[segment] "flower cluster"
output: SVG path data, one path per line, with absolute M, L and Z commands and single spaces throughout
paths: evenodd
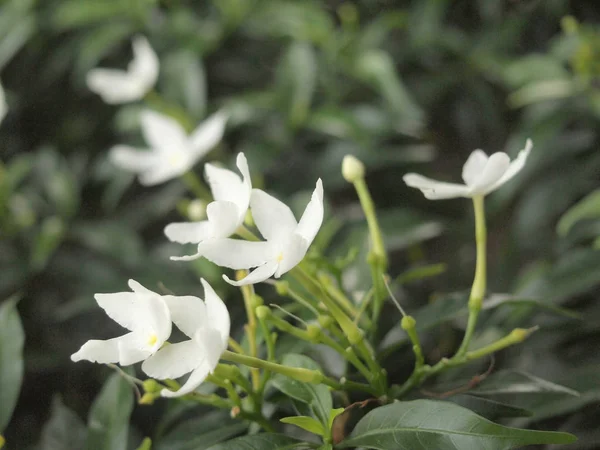
M 213 199 L 206 207 L 206 221 L 170 223 L 165 229 L 165 236 L 173 242 L 184 244 L 197 243 L 197 254 L 181 257 L 172 257 L 173 260 L 190 260 L 203 257 L 220 266 L 235 269 L 255 269 L 245 279 L 235 282 L 224 275 L 225 281 L 237 286 L 262 282 L 274 275 L 277 279 L 298 264 L 304 257 L 323 221 L 323 187 L 320 178 L 300 221 L 296 219 L 288 206 L 260 189 L 253 189 L 247 160 L 243 153 L 238 153 L 236 163 L 239 173 L 207 163 L 204 171 Z M 123 336 L 107 340 L 89 340 L 72 357 L 73 361 L 86 360 L 103 364 L 116 363 L 125 366 L 144 361 L 141 368 L 148 376 L 158 379 L 173 379 L 191 373 L 184 385 L 177 391 L 163 389 L 160 394 L 168 398 L 192 393 L 215 369 L 223 352 L 227 349 L 230 329 L 230 318 L 226 306 L 208 283 L 202 279 L 205 297 L 161 295 L 146 288 L 132 279 L 128 282 L 132 292 L 95 295 L 96 301 L 109 317 L 130 331 Z M 225 130 L 227 115 L 223 112 L 215 113 L 188 135 L 178 122 L 155 111 L 146 110 L 141 113 L 141 132 L 150 149 L 143 150 L 119 144 L 110 150 L 109 158 L 118 167 L 137 174 L 141 185 L 155 185 L 185 174 L 221 140 Z M 158 76 L 158 58 L 145 38 L 137 37 L 133 41 L 134 59 L 126 71 L 95 69 L 88 74 L 88 86 L 108 103 L 122 103 L 142 99 L 155 83 Z M 249 210 L 264 241 L 235 239 L 230 238 L 240 229 Z M 190 339 L 177 343 L 168 343 L 173 324 Z

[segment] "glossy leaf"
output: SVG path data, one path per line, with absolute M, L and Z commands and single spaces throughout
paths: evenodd
M 491 375 L 483 382 L 478 386 L 470 391 L 470 393 L 487 396 L 495 395 L 518 394 L 547 393 L 558 393 L 578 397 L 579 393 L 575 390 L 569 388 L 543 379 L 522 371 L 512 370 L 502 370 Z
M 366 415 L 357 425 L 349 437 L 337 448 L 361 447 L 372 449 L 388 450 L 394 448 L 416 450 L 429 450 L 433 448 L 464 450 L 503 450 L 531 444 L 566 443 L 574 442 L 576 438 L 568 433 L 546 432 L 511 428 L 496 424 L 481 417 L 469 410 L 451 403 L 427 400 L 418 400 L 407 402 L 399 402 L 378 408 Z
M 325 436 L 325 431 L 323 426 L 320 422 L 315 419 L 311 417 L 303 416 L 296 416 L 292 417 L 287 417 L 280 419 L 280 422 L 287 424 L 291 424 L 299 427 L 311 433 L 321 436 Z
M 241 437 L 222 443 L 212 446 L 207 450 L 301 450 L 308 449 L 313 447 L 298 440 L 285 435 L 272 433 L 263 433 L 254 435 Z
M 532 412 L 525 409 L 502 402 L 495 399 L 480 397 L 468 394 L 463 394 L 450 397 L 447 400 L 464 407 L 490 420 L 494 420 L 498 418 L 523 417 L 532 416 Z
M 132 386 L 120 375 L 116 373 L 109 377 L 92 405 L 88 419 L 88 435 L 85 446 L 85 450 L 126 450 L 128 441 L 129 420 L 134 404 Z
M 18 298 L 14 297 L 3 302 L 0 306 L 0 433 L 6 428 L 10 420 L 20 392 L 24 368 L 23 357 L 24 333 L 18 311 L 16 307 Z

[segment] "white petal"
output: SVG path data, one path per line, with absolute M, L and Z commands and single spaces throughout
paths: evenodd
M 260 266 L 253 271 L 249 273 L 246 277 L 238 281 L 234 281 L 230 279 L 225 275 L 223 275 L 223 279 L 228 283 L 234 286 L 241 286 L 245 285 L 254 284 L 264 281 L 274 275 L 278 268 L 279 264 L 276 260 L 272 260 Z
M 188 340 L 178 343 L 165 345 L 153 355 L 146 359 L 142 365 L 142 370 L 149 376 L 156 379 L 174 379 L 182 376 L 194 370 L 201 364 L 205 357 L 203 347 L 198 345 L 194 340 Z
M 95 294 L 95 298 L 99 306 L 103 309 L 109 317 L 122 326 L 132 331 L 137 329 L 141 329 L 144 325 L 143 320 L 145 316 L 145 309 L 148 307 L 147 298 L 131 292 L 119 292 L 121 293 L 101 294 Z
M 138 282 L 132 279 L 128 279 L 128 285 L 133 292 L 141 294 L 152 295 L 160 295 L 155 292 L 145 287 Z
M 208 221 L 201 221 L 197 222 L 187 222 L 171 223 L 165 227 L 164 232 L 167 238 L 171 241 L 183 244 L 192 243 L 198 243 L 213 236 L 213 229 L 211 225 Z
M 469 187 L 471 195 L 481 195 L 486 193 L 488 189 L 496 183 L 506 172 L 510 164 L 510 158 L 506 153 L 498 152 L 491 155 L 488 160 L 483 169 L 474 181 Z
M 415 173 L 410 173 L 403 176 L 403 180 L 408 186 L 420 189 L 426 198 L 434 200 L 443 199 L 462 197 L 469 197 L 469 188 L 465 185 L 436 181 Z
M 185 384 L 177 391 L 171 391 L 164 388 L 161 392 L 161 396 L 170 398 L 179 397 L 190 393 L 194 391 L 206 378 L 210 371 L 208 364 L 202 364 L 191 373 Z
M 122 70 L 108 69 L 97 68 L 90 71 L 86 77 L 86 84 L 91 91 L 101 96 L 104 102 L 111 104 L 118 104 L 125 103 L 141 99 L 145 94 L 145 87 L 141 84 L 139 80 L 133 77 L 129 73 Z
M 304 237 L 309 246 L 314 239 L 322 224 L 324 212 L 323 201 L 323 188 L 321 178 L 317 182 L 316 187 L 308 204 L 299 222 L 296 232 L 297 233 Z
M 123 339 L 118 342 L 119 356 L 119 364 L 122 366 L 126 366 L 137 363 L 144 360 L 150 356 L 158 347 L 154 346 L 154 349 L 150 349 L 150 345 L 142 340 L 140 336 L 134 333 L 130 333 L 131 337 L 129 340 Z
M 238 270 L 239 269 L 247 269 L 258 266 L 263 264 L 271 258 L 273 254 L 273 246 L 266 242 L 254 242 L 227 238 L 225 239 L 215 239 L 202 242 L 198 247 L 198 253 L 210 261 L 220 266 Z
M 285 236 L 292 234 L 298 225 L 294 216 L 290 208 L 282 202 L 263 191 L 259 189 L 253 189 L 252 191 L 250 203 L 252 211 L 252 215 L 257 227 L 264 238 L 270 241 L 276 241 L 281 239 Z
M 190 169 L 185 163 L 177 166 L 165 163 L 160 166 L 152 168 L 152 170 L 141 173 L 138 178 L 140 183 L 145 186 L 153 186 L 178 177 L 182 175 Z
M 185 334 L 189 337 L 193 337 L 199 328 L 208 324 L 206 305 L 200 298 L 192 296 L 172 296 L 164 296 L 164 300 L 170 312 L 171 319 L 176 326 Z
M 205 166 L 205 175 L 215 201 L 227 201 L 235 203 L 246 200 L 245 210 L 249 202 L 249 189 L 244 181 L 235 173 L 227 169 L 221 168 L 208 163 Z
M 518 156 L 511 162 L 508 168 L 502 177 L 495 183 L 486 190 L 486 194 L 491 192 L 497 189 L 511 179 L 522 170 L 531 151 L 533 146 L 532 142 L 529 138 L 526 142 L 525 148 L 519 152 Z
M 144 95 L 154 86 L 158 78 L 159 66 L 159 61 L 156 54 L 145 37 L 141 36 L 136 36 L 133 40 L 132 44 L 134 57 L 128 68 L 129 73 L 133 79 L 137 80 Z
M 223 136 L 225 130 L 225 126 L 229 116 L 223 112 L 217 112 L 200 124 L 191 134 L 189 140 L 192 152 L 197 159 L 201 158 L 220 142 Z
M 205 294 L 205 301 L 208 319 L 208 325 L 219 332 L 221 339 L 222 348 L 221 352 L 227 348 L 230 331 L 230 316 L 227 308 L 221 299 L 206 280 L 201 279 Z
M 278 256 L 279 265 L 274 277 L 278 278 L 283 274 L 287 272 L 297 265 L 305 256 L 310 244 L 304 237 L 298 234 L 294 234 L 290 238 L 280 255 Z
M 109 150 L 109 160 L 116 166 L 122 169 L 133 172 L 138 173 L 150 170 L 161 163 L 161 158 L 155 153 L 151 151 L 140 150 L 126 145 L 116 145 Z
M 471 185 L 473 183 L 483 170 L 488 160 L 488 157 L 486 153 L 480 149 L 477 149 L 472 152 L 463 167 L 462 173 L 462 177 L 464 181 L 467 185 Z
M 6 102 L 4 90 L 1 84 L 0 85 L 0 122 L 2 122 L 8 111 L 8 107 Z
M 131 349 L 139 351 L 137 339 L 135 333 L 128 333 L 128 334 L 115 338 L 107 340 L 89 340 L 81 347 L 79 351 L 72 355 L 71 358 L 75 362 L 83 360 L 104 364 L 113 363 L 120 363 L 127 365 L 144 360 L 151 352 L 141 352 L 138 359 L 131 363 L 131 354 L 126 350 Z M 123 352 L 128 357 L 123 360 Z
M 205 359 L 203 363 L 207 365 L 211 373 L 213 372 L 218 363 L 223 352 L 227 346 L 223 346 L 220 332 L 213 328 L 203 328 L 198 331 L 194 337 L 195 344 L 202 346 L 204 349 Z
M 212 237 L 217 238 L 226 238 L 232 235 L 241 224 L 244 218 L 240 216 L 238 208 L 236 204 L 228 201 L 216 201 L 209 203 L 206 209 L 207 216 L 212 228 Z
M 170 117 L 151 110 L 144 110 L 141 114 L 140 118 L 141 122 L 142 132 L 147 143 L 153 148 L 162 152 L 167 155 L 171 152 L 176 152 L 185 151 L 187 144 L 187 136 L 182 126 L 174 119 Z

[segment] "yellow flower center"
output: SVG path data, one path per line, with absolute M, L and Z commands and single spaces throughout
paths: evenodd
M 149 346 L 154 346 L 156 343 L 158 339 L 156 334 L 152 333 L 149 337 L 148 341 L 147 342 Z
M 282 263 L 280 262 L 284 259 L 283 252 L 282 252 L 277 256 L 276 260 L 278 263 Z
M 179 165 L 182 162 L 183 158 L 182 154 L 180 152 L 176 152 L 169 155 L 168 160 L 170 164 L 170 165 L 175 166 Z

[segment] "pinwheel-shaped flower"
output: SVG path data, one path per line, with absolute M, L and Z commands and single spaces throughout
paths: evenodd
M 205 295 L 204 303 L 200 298 L 189 296 L 165 296 L 165 301 L 168 306 L 173 323 L 191 339 L 178 343 L 166 345 L 153 355 L 144 361 L 141 369 L 148 375 L 157 379 L 174 379 L 190 373 L 186 382 L 178 391 L 162 390 L 161 395 L 165 397 L 176 397 L 185 395 L 194 391 L 216 367 L 222 353 L 227 349 L 230 329 L 230 317 L 226 306 L 208 283 L 202 278 Z
M 157 351 L 171 334 L 171 316 L 164 297 L 147 289 L 140 284 L 133 280 L 129 280 L 129 286 L 133 292 L 124 292 L 108 294 L 96 294 L 95 298 L 99 306 L 104 309 L 107 315 L 122 326 L 131 331 L 123 336 L 107 340 L 89 340 L 70 358 L 74 361 L 86 360 L 99 363 L 118 363 L 125 366 L 144 360 Z
M 499 188 L 521 171 L 525 164 L 532 147 L 532 142 L 528 138 L 525 148 L 520 151 L 516 159 L 511 162 L 509 157 L 506 153 L 500 152 L 495 153 L 488 157 L 484 151 L 478 149 L 472 152 L 463 167 L 462 176 L 465 184 L 459 184 L 436 181 L 414 173 L 405 174 L 403 179 L 408 186 L 420 189 L 427 199 L 435 200 L 462 197 L 471 198 L 479 196 L 484 196 Z
M 141 113 L 141 123 L 142 133 L 146 141 L 150 145 L 150 150 L 142 150 L 124 145 L 117 145 L 111 149 L 109 157 L 113 163 L 122 169 L 137 173 L 141 184 L 149 186 L 159 184 L 173 178 L 180 176 L 189 170 L 215 146 L 219 143 L 223 135 L 227 118 L 225 114 L 221 112 L 214 114 L 202 123 L 188 136 L 183 128 L 174 119 L 152 111 L 147 110 Z
M 250 176 L 247 161 L 243 153 L 238 153 L 236 164 L 243 177 L 229 170 L 216 167 L 210 164 L 205 164 L 205 174 L 215 201 L 211 202 L 206 208 L 207 220 L 196 222 L 170 223 L 165 229 L 165 233 L 169 240 L 180 243 L 199 243 L 208 239 L 226 238 L 232 235 L 238 227 L 242 224 L 248 208 L 252 189 Z M 182 259 L 190 259 L 189 256 Z
M 89 89 L 100 95 L 107 104 L 119 104 L 139 100 L 154 86 L 158 78 L 159 66 L 159 59 L 144 36 L 138 36 L 133 39 L 133 58 L 126 71 L 122 70 L 98 68 L 90 71 L 87 76 L 86 81 Z
M 233 239 L 204 240 L 198 247 L 198 254 L 218 265 L 234 269 L 248 269 L 256 267 L 249 275 L 240 281 L 234 282 L 224 275 L 224 279 L 229 283 L 236 286 L 259 283 L 273 276 L 278 278 L 296 266 L 303 258 L 321 226 L 323 219 L 323 188 L 319 178 L 311 199 L 298 223 L 289 207 L 275 198 L 261 190 L 255 188 L 252 192 L 250 203 L 254 221 L 258 229 L 266 241 L 256 242 Z
M 8 107 L 5 98 L 5 94 L 2 86 L 0 83 L 0 123 L 1 123 L 8 111 Z

